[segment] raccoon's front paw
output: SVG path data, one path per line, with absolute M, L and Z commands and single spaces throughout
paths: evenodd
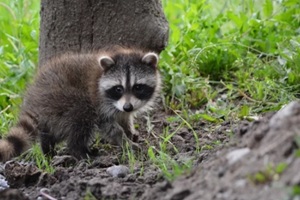
M 127 138 L 134 142 L 138 142 L 139 138 L 139 136 L 136 132 L 131 130 L 125 130 L 127 129 L 124 130 L 126 137 L 127 135 Z
M 126 133 L 126 135 L 132 142 L 137 143 L 139 140 L 139 135 L 137 134 L 129 133 L 131 134 Z
M 88 155 L 92 157 L 96 157 L 99 156 L 99 149 L 95 148 L 96 147 L 91 147 L 89 150 Z
M 74 157 L 79 160 L 84 159 L 86 159 L 90 157 L 96 157 L 97 155 L 97 151 L 99 151 L 95 149 L 91 150 L 88 148 L 80 147 L 82 148 L 77 147 L 79 148 L 74 149 L 76 148 L 68 148 L 68 153 Z
M 131 149 L 132 147 L 133 151 L 137 152 L 141 152 L 142 150 L 141 146 L 137 143 L 133 142 L 131 144 Z
M 139 140 L 139 135 L 137 134 L 132 134 L 131 140 L 135 143 L 137 143 Z

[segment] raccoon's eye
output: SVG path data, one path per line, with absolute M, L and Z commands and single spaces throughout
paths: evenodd
M 115 100 L 119 100 L 122 97 L 124 90 L 123 86 L 119 85 L 117 86 L 115 86 L 107 90 L 106 91 L 106 95 L 110 98 Z
M 144 100 L 150 99 L 154 91 L 154 88 L 145 84 L 137 84 L 133 86 L 132 91 L 135 96 L 139 99 Z
M 134 91 L 142 91 L 143 89 L 143 85 L 141 84 L 136 84 L 138 85 L 134 85 L 133 88 Z
M 116 86 L 114 87 L 115 91 L 115 92 L 119 93 L 123 93 L 123 87 L 121 86 Z

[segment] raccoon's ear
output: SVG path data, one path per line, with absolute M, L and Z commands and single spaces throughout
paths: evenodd
M 107 69 L 115 64 L 114 60 L 110 57 L 108 56 L 102 56 L 99 58 L 99 62 L 100 66 L 104 69 Z
M 143 61 L 144 63 L 153 67 L 156 68 L 158 63 L 158 55 L 155 53 L 151 52 L 146 54 L 145 54 L 142 59 L 142 63 Z

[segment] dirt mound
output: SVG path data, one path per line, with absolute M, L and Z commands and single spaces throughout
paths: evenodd
M 146 192 L 141 199 L 152 199 L 175 200 L 184 199 L 188 200 L 205 199 L 243 199 L 252 200 L 262 199 L 266 200 L 283 199 L 292 199 L 291 187 L 300 184 L 300 176 L 299 172 L 300 166 L 299 152 L 300 126 L 300 106 L 299 102 L 293 102 L 274 115 L 269 115 L 248 125 L 241 126 L 238 132 L 241 138 L 237 138 L 236 145 L 221 149 L 210 155 L 208 159 L 201 162 L 192 174 L 187 175 L 178 179 L 171 184 L 158 184 L 151 190 Z
M 292 197 L 291 188 L 300 184 L 300 176 L 299 172 L 300 164 L 299 154 L 300 136 L 300 102 L 293 102 L 275 114 L 269 114 L 253 122 L 240 122 L 234 137 L 229 142 L 229 136 L 225 134 L 225 130 L 233 128 L 231 123 L 224 123 L 221 127 L 213 129 L 206 128 L 212 124 L 199 123 L 197 128 L 203 130 L 199 140 L 202 146 L 217 140 L 222 141 L 223 145 L 216 146 L 211 150 L 204 150 L 199 153 L 195 153 L 195 139 L 191 131 L 185 128 L 180 129 L 171 142 L 177 147 L 179 153 L 173 152 L 172 155 L 177 161 L 189 158 L 194 158 L 193 164 L 194 168 L 192 172 L 179 178 L 172 182 L 168 182 L 162 175 L 161 171 L 149 161 L 144 160 L 135 166 L 123 166 L 108 168 L 120 164 L 121 151 L 117 148 L 110 151 L 104 151 L 99 158 L 88 162 L 84 160 L 79 161 L 67 155 L 55 157 L 52 163 L 56 167 L 53 175 L 41 171 L 35 165 L 13 161 L 7 162 L 0 171 L 4 176 L 10 187 L 19 189 L 17 190 L 6 189 L 0 193 L 0 199 L 26 199 L 25 195 L 30 199 L 89 199 L 147 199 L 177 200 L 184 199 L 189 200 L 206 199 L 288 199 Z M 155 114 L 151 122 L 155 124 L 154 133 L 161 133 L 163 128 L 166 124 L 163 119 L 167 117 L 163 112 Z M 153 145 L 157 146 L 155 137 L 149 135 L 143 125 L 139 130 L 148 142 L 152 137 Z M 171 125 L 175 130 L 178 125 L 174 121 Z M 147 147 L 142 139 L 141 146 Z M 118 171 L 122 171 L 121 176 Z M 211 132 L 205 130 L 214 130 Z M 146 124 L 145 120 L 142 124 Z

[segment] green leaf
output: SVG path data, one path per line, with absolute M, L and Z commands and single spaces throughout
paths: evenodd
M 218 119 L 212 116 L 205 114 L 197 114 L 197 118 L 198 117 L 210 122 L 215 122 L 220 121 Z
M 298 149 L 297 151 L 296 149 L 295 156 L 300 158 L 300 150 Z
M 265 2 L 263 6 L 263 11 L 265 18 L 271 17 L 271 16 L 273 13 L 273 4 L 272 0 L 265 0 Z
M 239 113 L 239 117 L 242 117 L 240 118 L 245 117 L 250 115 L 250 110 L 249 106 L 245 105 L 243 105 Z
M 285 163 L 279 163 L 276 167 L 275 171 L 277 172 L 275 173 L 282 174 L 287 167 L 288 165 Z
M 264 183 L 268 180 L 267 179 L 266 175 L 260 172 L 259 172 L 257 173 L 256 173 L 254 177 L 255 181 L 257 181 L 259 183 Z
M 294 187 L 293 185 L 292 191 L 292 195 L 295 196 L 299 196 L 300 194 L 300 186 L 296 185 Z

